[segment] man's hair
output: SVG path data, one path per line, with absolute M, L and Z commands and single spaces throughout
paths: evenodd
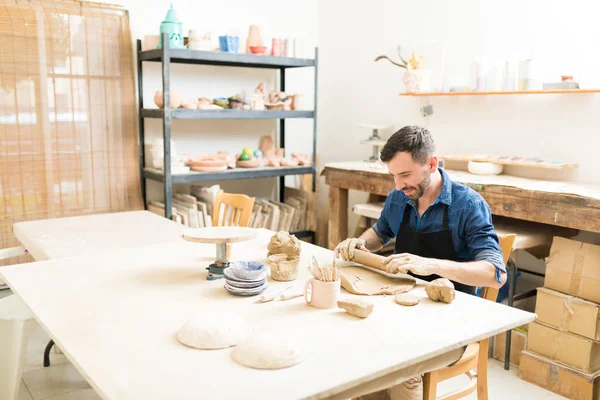
M 435 150 L 435 144 L 431 134 L 426 128 L 418 126 L 413 125 L 403 127 L 392 135 L 387 141 L 380 153 L 381 162 L 387 163 L 399 152 L 407 152 L 411 154 L 413 160 L 422 164 L 426 162 L 428 158 L 434 154 Z

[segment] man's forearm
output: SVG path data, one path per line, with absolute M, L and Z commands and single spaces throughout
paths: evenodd
M 499 288 L 506 282 L 506 273 L 500 272 L 500 283 L 496 278 L 496 268 L 489 262 L 484 260 L 468 262 L 458 262 L 446 260 L 436 260 L 437 268 L 436 274 L 448 279 L 470 286 L 477 286 Z
M 379 250 L 384 247 L 383 246 L 377 234 L 373 228 L 369 228 L 358 238 L 367 240 L 366 241 L 366 247 L 369 251 L 374 252 L 375 252 Z

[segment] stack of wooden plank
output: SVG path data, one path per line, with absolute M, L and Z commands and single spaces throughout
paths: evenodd
M 547 259 L 544 287 L 538 289 L 536 304 L 537 321 L 530 324 L 527 343 L 527 350 L 522 352 L 520 363 L 520 374 L 521 378 L 571 399 L 597 400 L 600 390 L 600 247 L 556 236 L 553 240 L 550 255 Z

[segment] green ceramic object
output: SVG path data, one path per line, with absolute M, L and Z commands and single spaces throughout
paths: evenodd
M 242 152 L 239 157 L 239 160 L 242 161 L 247 161 L 251 159 L 251 155 L 247 153 L 243 152 Z
M 185 48 L 184 42 L 183 31 L 182 23 L 178 19 L 177 13 L 171 3 L 171 5 L 164 20 L 161 22 L 160 31 L 159 43 L 158 48 L 162 48 L 162 43 L 163 33 L 167 33 L 169 40 L 169 48 Z

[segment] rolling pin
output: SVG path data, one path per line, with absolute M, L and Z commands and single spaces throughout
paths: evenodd
M 365 251 L 359 250 L 358 249 L 354 251 L 354 256 L 351 261 L 373 268 L 386 272 L 393 274 L 399 273 L 399 270 L 397 269 L 393 271 L 387 271 L 386 266 L 381 263 L 387 258 L 376 254 Z

